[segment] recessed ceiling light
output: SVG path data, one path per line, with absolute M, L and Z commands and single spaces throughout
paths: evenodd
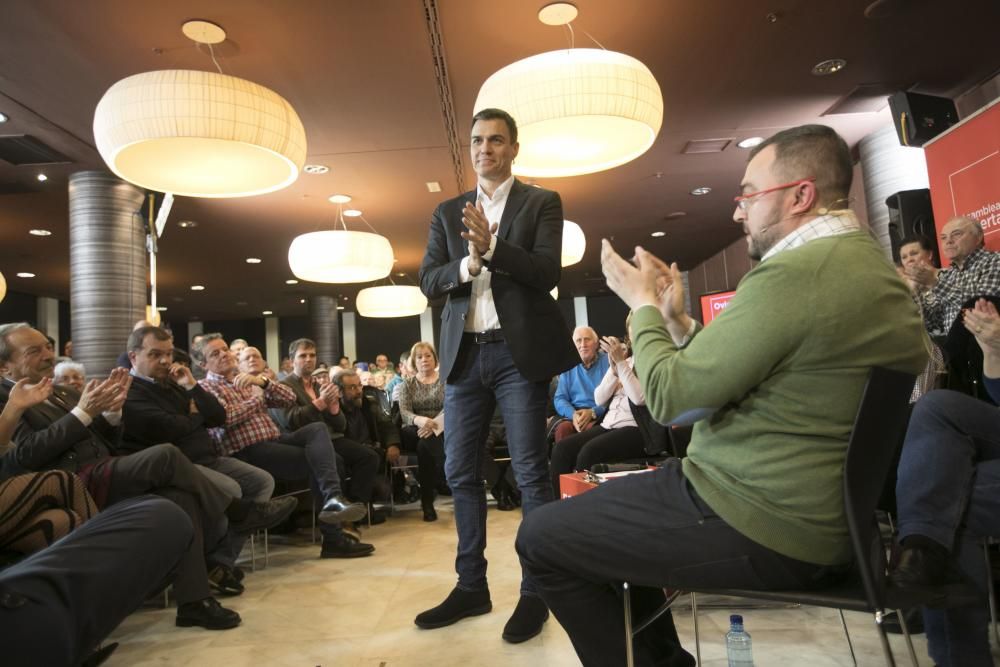
M 740 148 L 750 148 L 754 147 L 758 145 L 764 141 L 763 137 L 756 136 L 746 138 L 736 144 Z
M 348 195 L 344 194 L 333 194 L 328 199 L 331 203 L 338 204 L 344 204 L 348 203 L 352 201 L 352 197 Z
M 198 226 L 198 222 L 191 220 L 182 220 L 177 223 L 178 227 L 185 228 L 185 229 L 189 228 L 193 228 Z
M 429 193 L 441 192 L 441 187 L 439 182 L 426 182 L 425 184 Z
M 8 121 L 9 117 L 5 114 L 1 112 L 0 113 L 0 123 L 4 123 Z
M 249 304 L 245 301 L 239 301 L 235 303 L 238 306 L 246 306 Z
M 305 304 L 306 303 L 306 299 L 302 298 L 304 299 L 300 299 L 299 303 L 301 304 Z
M 702 196 L 711 193 L 712 189 L 711 187 L 703 186 L 702 187 L 698 187 L 692 190 L 689 194 L 696 196 Z
M 662 231 L 656 231 L 651 233 L 651 237 L 658 238 L 663 237 L 667 234 L 666 233 Z
M 157 309 L 159 311 L 167 311 L 168 309 L 167 307 L 163 306 L 158 306 Z
M 846 67 L 846 60 L 839 58 L 835 58 L 822 61 L 813 66 L 811 73 L 816 76 L 825 76 L 837 73 Z
M 45 237 L 43 236 L 49 236 L 53 233 L 51 231 L 43 229 L 33 229 L 28 231 L 30 235 Z
M 681 218 L 686 216 L 686 212 L 682 211 L 675 211 L 671 212 L 664 216 L 664 220 L 673 220 Z
M 205 287 L 201 285 L 193 285 L 189 288 L 193 291 L 201 291 L 205 290 Z
M 343 211 L 343 215 L 347 217 L 359 217 L 362 215 L 362 211 L 357 209 L 348 209 Z
M 262 315 L 268 316 L 273 315 L 273 311 L 269 310 L 264 310 L 263 312 L 262 310 Z
M 259 258 L 253 257 L 249 257 L 245 260 L 247 264 L 259 264 L 263 261 Z
M 296 279 L 287 279 L 284 283 L 291 285 L 297 284 L 300 282 Z
M 343 306 L 337 306 L 337 310 L 343 310 L 346 308 Z
M 34 278 L 36 274 L 28 272 L 18 272 L 15 276 L 22 278 Z
M 303 171 L 308 174 L 318 175 L 319 174 L 324 174 L 329 172 L 329 167 L 325 165 L 315 164 L 308 164 L 303 167 Z
M 407 275 L 403 272 L 398 272 L 397 275 L 399 277 L 404 277 Z
M 44 182 L 48 180 L 48 179 L 47 175 L 43 173 L 39 173 L 36 177 L 39 182 Z

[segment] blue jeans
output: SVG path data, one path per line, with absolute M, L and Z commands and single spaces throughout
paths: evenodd
M 453 495 L 458 542 L 456 565 L 459 589 L 470 591 L 487 590 L 485 549 L 486 545 L 486 501 L 483 470 L 485 443 L 494 409 L 498 404 L 505 423 L 512 468 L 522 496 L 523 515 L 554 499 L 548 477 L 548 465 L 545 438 L 545 414 L 548 397 L 548 381 L 533 382 L 524 378 L 515 366 L 507 344 L 503 342 L 477 344 L 468 336 L 464 336 L 452 373 L 445 386 L 445 473 Z M 534 585 L 523 572 L 521 594 L 536 594 Z
M 924 609 L 929 655 L 939 667 L 992 665 L 988 636 L 988 616 L 985 566 L 981 543 L 983 537 L 1000 535 L 1000 409 L 964 394 L 943 390 L 929 393 L 916 404 L 907 432 L 900 460 L 896 492 L 899 517 L 899 535 L 901 539 L 917 534 L 931 538 L 951 551 L 963 572 L 982 592 L 982 600 L 971 606 L 942 610 Z

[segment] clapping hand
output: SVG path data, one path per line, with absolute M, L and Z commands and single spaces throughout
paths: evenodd
M 981 298 L 976 301 L 974 308 L 963 311 L 963 324 L 968 331 L 973 334 L 985 355 L 1000 355 L 1000 315 L 992 302 Z
M 616 366 L 627 358 L 627 348 L 620 340 L 612 336 L 605 336 L 600 341 L 600 347 L 608 356 L 617 375 Z
M 916 284 L 925 288 L 933 287 L 937 282 L 939 270 L 928 263 L 924 261 L 919 261 L 914 264 L 904 269 L 906 276 Z
M 51 378 L 42 378 L 37 384 L 29 384 L 28 378 L 23 378 L 16 382 L 10 392 L 7 404 L 13 408 L 21 412 L 48 399 L 52 392 L 53 386 L 53 382 Z
M 96 417 L 106 411 L 115 411 L 120 410 L 127 395 L 128 388 L 131 383 L 131 377 L 128 370 L 123 368 L 115 368 L 106 380 L 91 380 L 86 384 L 78 402 L 78 406 L 91 417 Z

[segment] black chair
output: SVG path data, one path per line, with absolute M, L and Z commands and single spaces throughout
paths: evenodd
M 905 431 L 908 400 L 914 384 L 914 375 L 873 367 L 863 393 L 847 449 L 843 478 L 845 513 L 854 555 L 854 567 L 844 579 L 831 587 L 806 591 L 769 591 L 701 588 L 687 591 L 692 594 L 692 612 L 697 615 L 696 593 L 703 593 L 833 608 L 839 609 L 853 659 L 854 652 L 843 616 L 843 610 L 873 613 L 887 665 L 896 665 L 882 623 L 886 609 L 907 609 L 926 605 L 941 606 L 968 604 L 975 599 L 975 593 L 963 585 L 920 593 L 901 590 L 890 585 L 887 579 L 888 561 L 876 520 L 875 509 L 883 483 L 891 465 L 895 446 Z M 632 638 L 668 609 L 680 593 L 672 592 L 663 606 L 633 632 L 630 613 L 625 613 L 627 664 L 633 665 Z M 900 622 L 911 660 L 916 667 L 917 660 L 905 623 Z M 626 611 L 630 611 L 628 584 L 625 588 Z M 700 657 L 700 648 L 696 622 L 696 649 Z

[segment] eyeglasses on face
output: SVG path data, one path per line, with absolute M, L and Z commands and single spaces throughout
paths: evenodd
M 808 182 L 815 182 L 816 177 L 809 177 L 758 191 L 744 194 L 734 197 L 734 202 L 742 211 L 746 212 L 756 198 L 769 193 L 798 186 Z

